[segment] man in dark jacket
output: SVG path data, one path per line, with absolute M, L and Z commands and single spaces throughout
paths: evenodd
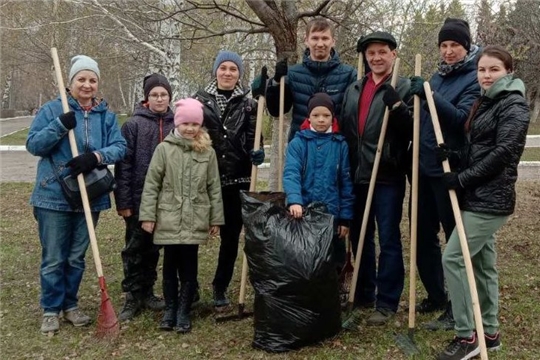
M 437 321 L 428 323 L 426 327 L 433 330 L 442 328 L 449 330 L 453 329 L 453 319 L 445 290 L 441 254 L 441 249 L 438 233 L 442 223 L 447 242 L 455 226 L 455 222 L 448 192 L 441 181 L 443 172 L 441 164 L 437 161 L 435 149 L 437 144 L 423 86 L 424 79 L 414 76 L 411 80 L 411 94 L 420 96 L 422 99 L 420 127 L 420 156 L 419 161 L 417 262 L 418 272 L 428 294 L 427 298 L 417 305 L 416 312 L 425 313 L 446 309 Z M 476 76 L 476 58 L 480 48 L 471 44 L 469 25 L 465 20 L 447 18 L 439 33 L 439 50 L 442 59 L 438 66 L 438 71 L 429 79 L 444 139 L 449 148 L 458 149 L 466 143 L 464 126 L 474 101 L 481 95 Z
M 156 269 L 159 257 L 159 248 L 153 244 L 153 235 L 141 230 L 138 217 L 141 198 L 146 174 L 155 148 L 174 128 L 174 115 L 169 106 L 171 99 L 171 87 L 165 76 L 155 73 L 145 77 L 143 85 L 144 91 L 144 101 L 137 105 L 133 115 L 122 127 L 122 134 L 127 142 L 127 150 L 125 158 L 115 165 L 115 176 L 117 183 L 115 194 L 117 213 L 124 218 L 126 224 L 125 247 L 122 251 L 122 257 L 124 269 L 124 279 L 121 287 L 126 294 L 126 301 L 119 317 L 120 321 L 130 320 L 143 309 L 161 310 L 164 306 L 164 302 L 153 294 L 153 287 L 157 277 Z
M 409 143 L 412 121 L 407 105 L 409 99 L 410 81 L 400 77 L 395 90 L 390 84 L 397 44 L 395 39 L 390 33 L 378 31 L 361 38 L 358 43 L 358 51 L 362 52 L 371 70 L 368 74 L 348 87 L 344 97 L 340 127 L 347 140 L 350 151 L 351 172 L 353 176 L 356 199 L 350 237 L 355 250 L 358 246 L 359 234 L 366 202 L 369 185 L 385 110 L 389 109 L 389 120 L 376 181 L 360 267 L 355 300 L 355 306 L 377 307 L 367 320 L 368 325 L 382 325 L 388 322 L 397 311 L 400 297 L 404 286 L 404 269 L 400 229 L 403 202 L 405 191 L 406 156 Z M 380 254 L 377 267 L 374 238 L 375 222 L 379 233 Z
M 308 23 L 306 27 L 305 44 L 307 48 L 304 53 L 302 64 L 296 64 L 288 68 L 287 59 L 283 59 L 277 63 L 273 79 L 269 81 L 266 93 L 266 101 L 269 112 L 272 116 L 279 117 L 279 84 L 281 77 L 285 76 L 285 113 L 293 108 L 291 125 L 288 137 L 289 141 L 293 139 L 295 133 L 299 130 L 302 123 L 308 116 L 307 111 L 308 100 L 313 94 L 321 92 L 329 94 L 336 106 L 335 114 L 339 121 L 344 90 L 357 79 L 357 72 L 355 68 L 341 63 L 338 53 L 334 48 L 335 40 L 332 25 L 324 18 L 315 18 Z

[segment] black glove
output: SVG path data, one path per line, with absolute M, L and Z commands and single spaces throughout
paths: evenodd
M 72 110 L 68 112 L 60 115 L 59 119 L 64 127 L 69 130 L 70 130 L 76 127 L 76 119 L 75 114 Z
M 386 84 L 382 87 L 384 91 L 383 98 L 383 100 L 384 104 L 390 109 L 388 110 L 392 110 L 394 105 L 397 103 L 402 101 L 399 95 L 395 89 L 390 85 Z
M 253 81 L 251 85 L 252 93 L 252 97 L 256 99 L 260 97 L 261 96 L 265 96 L 267 80 L 268 80 L 267 70 L 267 66 L 263 66 L 261 70 L 261 72 L 260 76 L 256 77 Z
M 95 153 L 85 153 L 73 158 L 68 162 L 67 161 L 66 166 L 71 168 L 71 175 L 75 177 L 82 173 L 86 173 L 90 171 L 95 168 L 98 164 L 98 159 Z
M 410 78 L 411 82 L 410 89 L 410 94 L 413 95 L 417 95 L 421 98 L 425 100 L 426 96 L 424 88 L 424 84 L 425 80 L 421 77 L 419 76 L 414 76 Z
M 251 156 L 251 161 L 253 165 L 257 166 L 263 163 L 265 158 L 265 153 L 263 148 L 258 149 L 260 150 L 251 150 L 250 154 Z
M 280 61 L 276 63 L 275 70 L 274 78 L 273 78 L 276 82 L 280 82 L 281 77 L 286 76 L 288 72 L 288 65 L 287 58 L 285 58 Z
M 456 172 L 449 172 L 443 174 L 441 179 L 444 186 L 448 189 L 458 189 L 462 188 L 458 177 L 458 173 Z

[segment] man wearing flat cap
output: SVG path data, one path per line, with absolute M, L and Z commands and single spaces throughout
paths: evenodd
M 358 247 L 360 228 L 366 203 L 368 190 L 384 114 L 387 107 L 390 112 L 389 120 L 376 181 L 360 267 L 354 306 L 374 308 L 367 320 L 367 325 L 385 325 L 397 311 L 400 297 L 404 286 L 404 267 L 401 242 L 400 225 L 405 188 L 407 163 L 406 157 L 411 135 L 412 121 L 407 104 L 409 100 L 410 81 L 405 78 L 399 78 L 396 89 L 390 85 L 397 44 L 395 39 L 390 33 L 378 31 L 361 38 L 357 45 L 358 51 L 364 53 L 364 58 L 370 70 L 364 77 L 349 86 L 345 93 L 340 121 L 341 132 L 346 137 L 349 148 L 351 170 L 356 198 L 350 236 L 354 250 Z M 380 250 L 377 267 L 374 236 L 375 223 L 378 230 Z

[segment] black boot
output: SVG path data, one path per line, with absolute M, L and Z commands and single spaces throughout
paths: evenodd
M 126 299 L 123 307 L 118 317 L 119 321 L 123 321 L 122 322 L 131 320 L 142 310 L 141 293 L 138 291 L 134 291 L 126 293 Z
M 175 331 L 178 333 L 186 333 L 191 331 L 190 310 L 197 284 L 194 282 L 182 282 L 181 287 L 177 314 Z
M 143 291 L 142 306 L 144 306 L 144 308 L 149 309 L 155 311 L 159 311 L 164 309 L 165 308 L 165 304 L 164 300 L 156 296 L 153 291 L 153 287 L 151 287 Z
M 161 321 L 159 327 L 162 330 L 169 331 L 173 330 L 176 323 L 176 313 L 178 309 L 178 282 L 175 278 L 174 280 L 163 280 L 163 291 L 165 299 L 165 310 Z

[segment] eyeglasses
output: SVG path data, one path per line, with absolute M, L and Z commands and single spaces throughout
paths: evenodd
M 150 93 L 149 98 L 153 100 L 158 100 L 160 98 L 164 100 L 167 100 L 169 98 L 169 94 L 168 93 L 165 93 L 161 94 L 151 94 Z

